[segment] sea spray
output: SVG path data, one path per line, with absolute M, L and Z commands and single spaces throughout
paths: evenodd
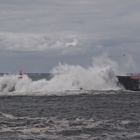
M 46 95 L 47 94 L 51 92 L 58 92 L 60 95 L 62 91 L 73 90 L 116 90 L 121 88 L 119 87 L 118 86 L 118 81 L 114 70 L 115 68 L 116 71 L 117 67 L 116 63 L 111 60 L 106 56 L 108 55 L 104 55 L 100 57 L 98 57 L 93 59 L 93 63 L 91 66 L 87 67 L 83 67 L 79 65 L 74 65 L 62 64 L 60 63 L 57 67 L 53 68 L 51 72 L 54 76 L 49 80 L 45 79 L 39 79 L 35 81 L 34 81 L 27 75 L 23 75 L 23 78 L 19 79 L 17 75 L 5 75 L 0 77 L 0 87 L 1 91 L 6 91 L 8 92 L 13 91 L 20 94 L 22 92 L 30 94 L 36 93 L 41 94 L 43 91 Z

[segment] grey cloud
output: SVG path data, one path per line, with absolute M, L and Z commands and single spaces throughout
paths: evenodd
M 63 53 L 62 48 L 58 47 L 59 51 L 54 49 L 53 51 L 51 50 L 49 54 L 48 63 L 52 66 L 50 60 L 56 63 L 54 55 L 57 55 L 57 60 L 64 61 L 62 60 L 70 61 L 66 58 L 71 58 L 71 62 L 76 60 L 74 59 L 78 59 L 77 63 L 83 64 L 87 63 L 86 58 L 89 59 L 93 55 L 97 55 L 103 52 L 107 52 L 113 54 L 114 58 L 118 56 L 124 51 L 132 55 L 137 63 L 139 59 L 138 54 L 140 50 L 139 46 L 140 44 L 140 29 L 139 31 L 140 19 L 139 17 L 140 13 L 140 0 L 4 0 L 0 0 L 0 32 L 3 33 L 7 32 L 12 33 L 21 34 L 19 33 L 27 34 L 27 39 L 29 34 L 42 34 L 42 33 L 50 35 L 55 34 L 64 38 L 67 36 L 76 35 L 79 44 L 78 47 L 64 47 L 65 43 L 71 44 L 75 42 L 70 42 L 60 43 L 63 48 Z M 18 52 L 14 54 L 18 59 L 20 52 L 21 54 L 20 50 L 24 51 L 25 49 L 29 51 L 36 50 L 34 53 L 36 57 L 30 57 L 33 63 L 40 54 L 38 47 L 33 43 L 26 45 L 23 40 L 21 41 L 15 40 L 15 43 L 12 39 L 11 42 L 14 42 L 10 47 L 12 51 Z M 6 52 L 9 51 L 7 43 L 0 39 L 0 48 L 4 48 Z M 31 40 L 24 39 L 28 42 L 32 42 L 32 38 Z M 40 53 L 44 56 L 45 54 L 44 52 Z M 26 56 L 23 51 L 23 56 L 27 57 Z M 67 53 L 69 49 L 71 53 Z M 42 61 L 46 61 L 42 57 Z M 11 57 L 14 56 L 11 52 Z M 7 41 L 9 38 L 7 35 Z M 20 47 L 20 43 L 22 44 Z M 49 48 L 50 46 L 46 47 Z

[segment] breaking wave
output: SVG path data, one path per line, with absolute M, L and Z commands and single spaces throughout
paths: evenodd
M 51 94 L 55 93 L 60 94 L 64 93 L 67 94 L 69 93 L 64 91 L 72 91 L 101 90 L 117 90 L 121 88 L 118 85 L 118 81 L 115 75 L 115 71 L 113 71 L 113 69 L 117 69 L 116 64 L 112 61 L 106 56 L 102 56 L 104 57 L 99 57 L 94 59 L 92 66 L 90 66 L 86 68 L 79 65 L 60 64 L 51 71 L 53 75 L 53 77 L 49 80 L 45 79 L 47 78 L 42 78 L 34 81 L 29 75 L 24 74 L 22 78 L 18 79 L 18 75 L 4 75 L 0 77 L 0 88 L 1 92 L 8 93 L 13 92 L 19 94 L 23 93 L 31 95 L 32 94 Z

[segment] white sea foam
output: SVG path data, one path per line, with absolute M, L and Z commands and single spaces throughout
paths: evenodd
M 104 55 L 101 57 L 95 58 L 92 65 L 86 68 L 79 65 L 60 64 L 50 72 L 54 75 L 52 79 L 48 80 L 44 79 L 34 81 L 26 75 L 23 75 L 23 76 L 22 80 L 21 78 L 19 79 L 17 75 L 5 75 L 0 77 L 0 89 L 1 91 L 9 94 L 8 92 L 13 90 L 15 94 L 30 94 L 28 95 L 34 94 L 38 95 L 39 94 L 50 94 L 55 93 L 60 94 L 64 93 L 66 94 L 71 92 L 63 92 L 65 91 L 96 90 L 116 90 L 121 88 L 117 86 L 118 81 L 115 75 L 115 73 L 114 69 L 117 70 L 117 66 L 115 62 L 111 61 L 107 56 L 108 55 Z
M 17 118 L 11 114 L 7 114 L 7 113 L 0 112 L 0 116 L 1 114 L 4 118 L 11 119 L 12 120 Z
M 117 139 L 115 138 L 122 139 L 133 139 L 138 138 L 140 137 L 140 133 L 134 131 L 128 132 L 126 127 L 127 123 L 122 123 L 122 121 L 127 121 L 125 120 L 120 121 L 110 120 L 98 120 L 82 118 L 77 118 L 70 120 L 64 119 L 60 119 L 53 117 L 48 117 L 50 118 L 44 117 L 45 118 L 40 117 L 35 118 L 29 117 L 17 117 L 17 119 L 10 121 L 11 120 L 6 120 L 7 122 L 4 127 L 1 127 L 0 132 L 3 133 L 7 133 L 7 138 L 9 132 L 15 134 L 16 132 L 18 138 L 22 138 L 26 139 L 30 138 L 39 139 L 43 138 L 54 139 L 63 139 L 63 137 L 67 136 L 67 138 L 74 139 L 79 138 L 83 139 L 83 138 L 87 139 L 92 138 L 92 139 L 96 137 L 96 139 L 103 138 L 103 137 L 107 139 Z M 134 122 L 129 120 L 128 119 L 129 123 L 133 123 Z M 10 125 L 14 123 L 19 125 Z M 94 135 L 96 131 L 97 132 L 96 135 L 95 134 L 93 138 L 93 133 Z M 20 126 L 18 121 L 16 120 L 20 120 Z M 32 122 L 36 122 L 37 123 L 32 123 Z

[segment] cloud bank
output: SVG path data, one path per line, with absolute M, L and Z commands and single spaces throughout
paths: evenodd
M 105 52 L 118 61 L 126 60 L 128 57 L 132 57 L 140 70 L 139 60 L 140 44 L 140 33 L 139 29 L 140 21 L 139 15 L 140 15 L 140 0 L 70 0 L 11 0 L 0 0 L 0 58 L 3 61 L 0 61 L 1 66 L 5 61 L 8 66 L 9 64 L 7 58 L 7 56 L 2 55 L 4 50 L 5 54 L 12 52 L 18 52 L 13 54 L 9 54 L 12 59 L 21 57 L 27 59 L 26 52 L 32 52 L 29 57 L 32 64 L 45 53 L 51 58 L 47 58 L 48 63 L 52 66 L 53 62 L 61 61 L 72 62 L 76 62 L 82 64 L 86 64 L 88 59 L 92 57 L 100 54 Z M 12 67 L 16 67 L 14 63 Z M 59 54 L 59 57 L 55 57 Z
M 77 37 L 73 35 L 69 36 L 62 36 L 54 35 L 40 34 L 36 34 L 18 33 L 0 33 L 0 50 L 11 51 L 28 52 L 42 52 L 52 50 L 72 50 L 79 47 L 78 44 L 78 39 Z

